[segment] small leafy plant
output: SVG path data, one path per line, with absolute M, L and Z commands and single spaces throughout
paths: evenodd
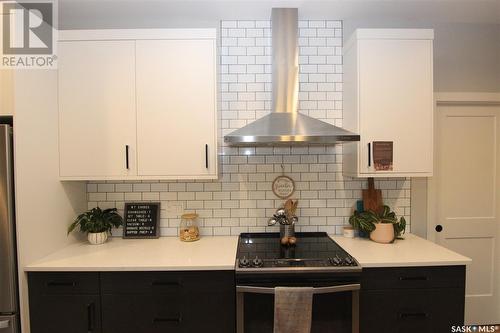
M 398 220 L 395 213 L 391 210 L 389 206 L 384 205 L 382 210 L 379 212 L 374 212 L 370 210 L 364 211 L 362 212 L 354 211 L 353 215 L 349 218 L 349 222 L 353 227 L 355 229 L 364 232 L 368 234 L 375 229 L 375 224 L 382 223 L 392 223 L 393 225 L 396 238 L 400 238 L 405 233 L 406 225 L 406 221 L 404 217 L 402 217 Z
M 68 234 L 78 228 L 80 232 L 85 233 L 95 233 L 106 232 L 110 233 L 113 228 L 117 228 L 123 225 L 123 220 L 121 216 L 117 213 L 117 209 L 113 208 L 102 210 L 98 207 L 97 207 L 79 215 L 75 220 L 68 228 Z

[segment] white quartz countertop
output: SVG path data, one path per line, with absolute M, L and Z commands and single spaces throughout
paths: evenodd
M 36 262 L 25 267 L 25 271 L 131 271 L 234 270 L 238 236 L 204 236 L 199 241 L 188 243 L 182 242 L 176 237 L 162 237 L 158 239 L 124 239 L 116 237 L 111 238 L 104 245 L 91 245 L 85 242 L 70 245 Z M 472 263 L 470 259 L 427 240 L 411 234 L 406 234 L 404 240 L 397 240 L 392 244 L 379 244 L 367 239 L 355 238 L 348 238 L 338 235 L 331 236 L 337 243 L 358 260 L 362 267 L 392 267 L 464 265 Z
M 473 261 L 469 258 L 441 246 L 412 234 L 405 234 L 403 240 L 397 240 L 391 244 L 382 244 L 374 242 L 368 239 L 358 238 L 348 238 L 338 235 L 332 235 L 331 238 L 335 241 L 358 261 L 362 267 L 388 267 L 431 266 L 468 265 Z
M 112 236 L 104 245 L 91 245 L 85 242 L 70 245 L 36 262 L 25 267 L 25 271 L 143 271 L 194 270 L 234 270 L 238 236 L 216 236 L 210 237 L 206 236 L 195 242 L 181 242 L 178 237 L 161 237 L 157 239 L 124 239 Z

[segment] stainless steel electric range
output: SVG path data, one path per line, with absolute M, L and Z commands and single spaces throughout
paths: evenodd
M 336 243 L 326 233 L 318 232 L 296 233 L 296 244 L 289 246 L 281 245 L 279 233 L 242 233 L 239 238 L 236 263 L 237 305 L 237 313 L 238 333 L 273 332 L 274 298 L 274 288 L 280 286 L 295 286 L 314 287 L 312 333 L 335 332 L 359 332 L 359 298 L 361 267 L 358 262 Z

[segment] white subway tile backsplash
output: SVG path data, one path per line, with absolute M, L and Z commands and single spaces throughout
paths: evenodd
M 270 21 L 266 20 L 262 20 L 264 21 L 255 21 L 255 27 L 258 28 L 270 28 L 271 26 L 271 25 Z M 222 27 L 224 28 L 223 25 Z
M 129 193 L 125 193 L 124 196 L 124 200 L 127 201 L 141 201 L 142 199 L 142 193 L 140 192 L 131 192 Z
M 115 185 L 114 184 L 110 184 L 106 183 L 104 184 L 98 184 L 97 187 L 97 191 L 100 192 L 114 192 Z
M 88 183 L 87 186 L 87 193 L 96 192 L 97 192 L 98 184 L 90 183 Z
M 255 21 L 251 20 L 253 21 L 238 21 L 237 24 L 238 28 L 254 28 L 255 26 Z M 248 32 L 248 29 L 247 30 Z
M 276 197 L 270 188 L 275 177 L 284 173 L 294 179 L 296 187 L 293 197 L 299 200 L 299 216 L 298 231 L 325 231 L 331 233 L 340 233 L 357 202 L 361 197 L 361 190 L 367 186 L 365 179 L 350 179 L 342 175 L 342 146 L 280 147 L 229 147 L 223 144 L 221 148 L 221 161 L 222 176 L 218 181 L 120 182 L 91 182 L 87 184 L 88 206 L 117 207 L 122 214 L 124 201 L 161 201 L 161 235 L 166 236 L 177 236 L 180 217 L 167 210 L 167 205 L 175 204 L 200 215 L 201 233 L 205 235 L 236 235 L 241 232 L 256 231 L 277 231 L 276 227 L 267 227 L 267 219 L 283 201 Z M 221 77 L 220 104 L 222 135 L 239 128 L 271 111 L 271 24 L 269 20 L 230 21 L 221 21 L 220 69 Z M 342 22 L 318 20 L 313 21 L 299 20 L 300 66 L 299 111 L 327 122 L 338 125 L 342 124 Z M 404 215 L 409 224 L 410 207 L 410 179 L 376 179 L 376 186 L 382 189 L 385 203 L 390 205 L 398 214 Z
M 324 28 L 326 25 L 326 21 L 320 20 L 311 20 L 307 22 L 309 23 L 308 24 L 309 28 Z
M 220 30 L 225 31 L 227 31 L 227 29 L 224 29 L 225 28 L 236 28 L 238 26 L 238 22 L 237 21 L 233 21 L 225 20 L 226 21 L 221 21 L 221 26 L 223 29 Z
M 244 37 L 246 36 L 246 32 L 245 29 L 229 28 L 227 31 L 227 35 L 230 37 Z

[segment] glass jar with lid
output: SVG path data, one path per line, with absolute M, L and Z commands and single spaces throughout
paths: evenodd
M 194 213 L 186 213 L 181 216 L 181 221 L 179 231 L 180 241 L 190 242 L 198 240 L 200 237 L 198 223 L 198 214 Z

